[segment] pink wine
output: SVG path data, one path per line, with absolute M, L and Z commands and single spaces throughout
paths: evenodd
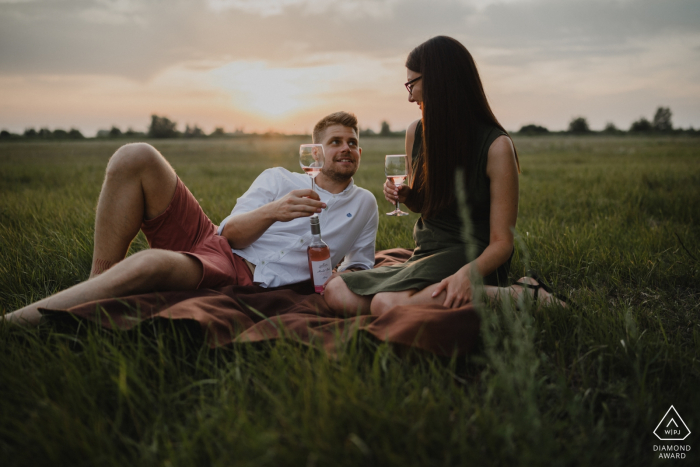
M 314 178 L 320 173 L 321 169 L 320 167 L 303 167 L 303 171 L 312 178 Z
M 319 221 L 319 217 L 311 217 L 310 220 L 312 239 L 311 243 L 307 249 L 308 262 L 311 278 L 313 281 L 315 293 L 320 293 L 324 291 L 324 285 L 332 274 L 332 266 L 330 256 L 330 250 L 328 246 L 321 238 Z
M 393 184 L 397 186 L 401 185 L 404 181 L 406 177 L 407 176 L 387 176 L 387 179 L 391 180 Z

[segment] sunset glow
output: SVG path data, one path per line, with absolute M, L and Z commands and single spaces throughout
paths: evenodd
M 230 106 L 265 118 L 276 119 L 314 108 L 322 103 L 320 96 L 330 88 L 333 76 L 339 71 L 337 66 L 324 66 L 309 68 L 270 68 L 263 62 L 234 62 L 209 72 L 214 85 L 231 95 Z
M 337 0 L 208 0 L 202 3 L 173 0 L 166 8 L 156 2 L 67 0 L 62 2 L 0 0 L 0 128 L 20 133 L 27 127 L 78 128 L 88 135 L 112 126 L 145 130 L 151 113 L 167 116 L 180 124 L 196 124 L 209 132 L 219 125 L 226 130 L 307 132 L 321 115 L 342 109 L 357 113 L 362 127 L 378 130 L 383 119 L 398 131 L 420 116 L 417 108 L 406 101 L 404 60 L 410 49 L 437 34 L 451 35 L 464 43 L 476 58 L 487 94 L 499 119 L 510 131 L 533 122 L 557 131 L 565 128 L 573 116 L 584 115 L 595 130 L 611 122 L 624 129 L 641 116 L 649 118 L 657 106 L 670 106 L 676 126 L 700 126 L 700 2 L 676 0 L 660 8 L 650 0 L 615 2 L 572 0 L 480 0 L 421 2 L 417 0 L 383 0 L 344 2 Z

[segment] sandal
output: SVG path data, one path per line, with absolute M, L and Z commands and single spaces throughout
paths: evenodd
M 534 290 L 534 300 L 536 304 L 538 301 L 538 294 L 540 289 L 542 289 L 561 302 L 569 306 L 569 302 L 567 298 L 556 292 L 551 289 L 536 272 L 532 271 L 528 271 L 527 275 L 536 281 L 538 281 L 536 285 L 527 283 L 519 282 L 514 282 L 513 285 L 517 285 L 528 288 Z

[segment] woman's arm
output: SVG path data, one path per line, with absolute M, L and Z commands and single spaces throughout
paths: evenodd
M 411 211 L 416 212 L 420 210 L 418 206 L 415 206 L 415 203 L 410 203 L 409 195 L 412 189 L 407 185 L 403 185 L 397 189 L 397 187 L 389 180 L 387 180 L 384 185 L 384 191 L 385 199 L 395 205 L 397 200 L 408 207 Z M 412 163 L 412 151 L 415 138 L 415 133 L 417 125 L 420 120 L 417 120 L 410 124 L 406 131 L 405 142 L 405 153 L 407 157 L 407 162 L 408 184 L 412 183 L 412 174 L 413 170 Z
M 449 307 L 459 307 L 471 300 L 471 285 L 470 278 L 471 268 L 475 267 L 477 273 L 483 277 L 492 273 L 501 265 L 507 261 L 512 252 L 514 241 L 512 229 L 516 226 L 519 190 L 518 172 L 513 145 L 509 137 L 504 135 L 496 139 L 489 148 L 486 172 L 490 180 L 490 193 L 491 197 L 490 214 L 490 237 L 489 244 L 480 256 L 460 269 L 457 273 L 444 279 L 434 291 L 433 296 L 436 296 L 444 290 L 448 292 L 443 306 Z

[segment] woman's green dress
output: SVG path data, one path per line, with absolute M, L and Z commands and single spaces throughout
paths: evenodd
M 392 292 L 413 289 L 420 290 L 453 274 L 467 263 L 467 247 L 475 247 L 476 259 L 490 243 L 490 181 L 486 174 L 486 167 L 489 149 L 494 140 L 505 133 L 497 127 L 483 127 L 478 133 L 478 148 L 475 169 L 467 178 L 468 183 L 467 190 L 472 226 L 471 245 L 465 245 L 462 236 L 462 226 L 456 202 L 426 220 L 421 217 L 414 226 L 413 235 L 416 247 L 411 258 L 402 264 L 383 267 L 341 275 L 349 289 L 359 295 L 372 295 L 382 292 Z M 484 277 L 484 285 L 507 285 L 511 258 L 490 275 Z M 412 153 L 412 161 L 415 173 L 421 169 L 422 145 L 422 126 L 420 121 L 417 125 Z

